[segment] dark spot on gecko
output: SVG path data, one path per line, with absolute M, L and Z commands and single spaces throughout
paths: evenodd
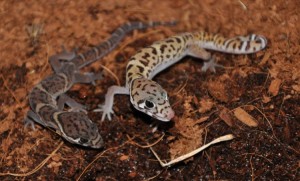
M 261 44 L 261 39 L 257 39 L 256 38 L 255 43 Z
M 133 64 L 128 64 L 127 67 L 126 71 L 128 72 L 133 66 Z
M 230 45 L 234 40 L 230 40 L 228 41 L 224 41 L 224 45 L 227 43 L 226 47 L 225 47 L 227 50 Z
M 135 66 L 139 69 L 139 72 L 144 72 L 145 69 L 143 69 L 145 68 L 139 65 Z
M 129 79 L 125 81 L 127 81 L 127 84 L 130 84 L 131 83 L 133 78 L 131 77 L 126 77 Z
M 164 53 L 165 49 L 166 47 L 167 49 L 167 45 L 164 44 L 160 46 L 160 50 L 162 54 Z
M 142 49 L 141 49 L 137 51 L 136 54 L 137 54 L 142 52 Z
M 136 88 L 140 88 L 141 86 L 141 84 L 138 84 L 136 87 Z
M 163 55 L 160 55 L 160 60 L 163 60 L 164 56 L 163 58 Z
M 239 44 L 238 49 L 241 50 L 243 45 L 245 42 L 239 42 Z
M 180 45 L 177 50 L 178 52 L 181 51 L 182 47 Z
M 142 57 L 144 59 L 148 59 L 146 58 L 150 57 L 150 55 L 147 51 Z
M 175 37 L 175 39 L 177 43 L 181 43 L 181 39 L 177 37 Z
M 157 55 L 157 51 L 154 47 L 150 47 L 152 48 L 152 54 Z
M 236 42 L 234 42 L 232 46 L 233 49 L 237 48 L 236 47 Z
M 141 90 L 145 91 L 145 86 L 146 88 L 147 84 L 144 84 Z
M 127 72 L 127 77 L 131 77 L 133 73 L 131 72 Z
M 143 58 L 145 58 L 140 60 L 138 61 L 146 67 L 149 65 L 149 60 L 146 60 L 146 58 L 142 57 Z M 148 55 L 150 56 L 149 53 Z
M 139 100 L 137 103 L 138 105 L 143 103 L 145 101 L 143 100 Z
M 169 60 L 170 56 L 169 54 L 165 56 L 167 57 L 165 58 L 168 58 Z
M 136 91 L 132 94 L 133 98 L 135 96 L 139 96 L 139 95 L 138 91 Z
M 174 52 L 175 50 L 175 48 L 172 43 L 170 46 L 171 47 Z
M 250 41 L 247 41 L 247 45 L 246 46 L 245 51 L 248 51 L 250 48 Z
M 174 41 L 174 39 L 168 39 L 164 42 L 171 43 L 175 42 Z

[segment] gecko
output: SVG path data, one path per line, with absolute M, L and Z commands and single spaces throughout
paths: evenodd
M 130 22 L 123 25 L 116 29 L 108 39 L 102 43 L 81 54 L 76 54 L 75 50 L 71 52 L 64 51 L 49 58 L 49 62 L 54 72 L 54 73 L 48 76 L 36 85 L 29 94 L 29 103 L 32 110 L 29 110 L 25 119 L 25 127 L 29 125 L 34 129 L 34 121 L 45 127 L 48 127 L 53 129 L 66 140 L 72 143 L 87 147 L 96 148 L 101 148 L 103 145 L 103 140 L 99 132 L 97 125 L 90 120 L 84 106 L 78 103 L 65 94 L 75 83 L 90 83 L 95 84 L 95 81 L 102 78 L 101 74 L 87 73 L 81 73 L 80 69 L 92 63 L 101 58 L 113 50 L 124 37 L 128 33 L 136 29 L 143 29 L 160 25 L 172 26 L 177 22 L 173 22 L 151 22 L 147 23 L 139 22 Z M 66 110 L 65 105 L 69 106 L 70 110 Z
M 208 70 L 215 72 L 217 67 L 223 67 L 214 61 L 214 57 L 206 49 L 227 53 L 238 54 L 252 54 L 265 48 L 267 44 L 267 40 L 264 36 L 252 34 L 245 36 L 238 36 L 231 38 L 226 38 L 218 34 L 213 34 L 205 32 L 199 32 L 191 33 L 187 32 L 167 38 L 167 39 L 155 42 L 151 45 L 141 49 L 134 55 L 130 58 L 126 68 L 126 86 L 118 86 L 114 85 L 108 88 L 105 98 L 104 104 L 97 106 L 100 108 L 93 110 L 97 112 L 102 112 L 102 116 L 101 120 L 103 121 L 106 117 L 111 121 L 111 114 L 114 113 L 112 108 L 115 94 L 120 94 L 129 95 L 131 104 L 138 110 L 154 118 L 164 122 L 168 122 L 176 115 L 170 104 L 167 92 L 156 82 L 152 80 L 153 77 L 163 70 L 174 64 L 187 55 L 204 60 L 204 66 L 200 69 L 204 72 Z

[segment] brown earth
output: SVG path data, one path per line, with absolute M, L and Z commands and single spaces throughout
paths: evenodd
M 71 179 L 90 180 L 254 180 L 299 180 L 300 152 L 300 61 L 300 1 L 296 0 L 243 0 L 161 1 L 155 0 L 127 1 L 123 0 L 103 1 L 29 1 L 0 1 L 0 32 L 1 46 L 0 77 L 1 104 L 0 121 L 1 159 L 0 164 L 1 180 L 67 180 Z M 68 143 L 50 129 L 38 126 L 36 131 L 24 128 L 23 120 L 29 108 L 27 96 L 32 87 L 52 72 L 48 62 L 48 57 L 61 51 L 61 44 L 69 50 L 76 48 L 81 52 L 106 39 L 113 30 L 125 22 L 134 20 L 145 21 L 162 21 L 179 20 L 178 26 L 172 27 L 159 27 L 142 31 L 136 31 L 127 37 L 115 51 L 101 60 L 87 67 L 85 71 L 102 71 L 102 65 L 106 67 L 118 77 L 123 85 L 125 78 L 125 67 L 128 59 L 135 51 L 157 40 L 182 32 L 189 32 L 201 30 L 222 34 L 228 37 L 252 33 L 264 35 L 268 38 L 268 48 L 254 55 L 231 55 L 213 52 L 218 62 L 227 68 L 218 69 L 217 73 L 201 73 L 202 61 L 194 58 L 188 57 L 157 76 L 155 80 L 168 91 L 176 116 L 171 123 L 161 124 L 154 134 L 149 126 L 154 120 L 132 108 L 128 96 L 116 96 L 114 109 L 116 114 L 111 121 L 100 122 L 101 113 L 95 113 L 91 111 L 104 101 L 104 95 L 108 87 L 117 83 L 115 78 L 108 71 L 104 71 L 105 78 L 97 82 L 97 86 L 87 85 L 76 85 L 67 93 L 77 101 L 89 107 L 89 117 L 98 124 L 106 146 L 99 150 L 84 148 Z M 149 148 L 142 146 L 158 142 L 152 147 L 161 158 L 169 160 L 185 154 L 218 137 L 229 133 L 234 135 L 235 139 L 215 145 L 185 161 L 166 168 L 161 167 Z

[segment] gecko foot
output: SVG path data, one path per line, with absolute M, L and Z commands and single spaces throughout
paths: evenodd
M 97 80 L 101 80 L 103 78 L 103 74 L 101 72 L 99 73 L 95 73 L 97 74 L 90 72 L 86 72 L 88 73 L 84 73 L 84 75 L 89 77 L 91 81 L 92 85 L 94 85 L 95 87 L 96 83 L 95 81 Z
M 82 112 L 86 114 L 88 113 L 86 109 L 85 110 L 85 106 L 81 107 L 72 107 L 67 111 L 70 112 Z
M 209 69 L 211 71 L 215 73 L 216 71 L 216 67 L 224 68 L 223 67 L 223 66 L 215 62 L 215 58 L 213 56 L 208 62 L 204 62 L 204 64 L 202 68 L 200 69 L 204 72 L 205 72 Z
M 31 127 L 32 130 L 35 130 L 35 126 L 34 121 L 30 119 L 27 117 L 24 119 L 24 124 L 25 130 L 28 126 Z
M 105 116 L 106 118 L 107 116 L 108 120 L 111 120 L 111 114 L 114 114 L 114 112 L 111 107 L 103 105 L 98 105 L 99 108 L 98 109 L 94 109 L 93 112 L 102 112 L 102 116 L 101 121 L 104 121 L 105 120 Z

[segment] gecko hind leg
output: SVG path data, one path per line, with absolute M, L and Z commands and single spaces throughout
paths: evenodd
M 216 67 L 223 68 L 225 67 L 215 62 L 215 58 L 213 56 L 209 61 L 205 62 L 204 63 L 203 68 L 202 66 L 201 71 L 205 72 L 209 69 L 211 71 L 215 73 L 216 71 Z
M 212 72 L 216 72 L 216 67 L 224 68 L 223 67 L 223 66 L 215 62 L 215 58 L 208 52 L 204 49 L 200 47 L 197 45 L 192 45 L 187 53 L 189 55 L 194 57 L 199 58 L 204 60 L 204 64 L 202 68 L 200 69 L 204 72 L 208 71 L 206 70 L 208 69 L 212 71 Z
M 31 110 L 29 110 L 24 120 L 24 126 L 26 129 L 29 125 L 34 131 L 35 129 L 35 128 L 34 122 L 36 122 L 44 126 L 47 126 L 44 121 L 43 122 L 39 115 L 34 112 Z
M 29 126 L 33 129 L 31 130 L 36 130 L 35 127 L 34 122 L 35 122 L 45 127 L 49 127 L 54 129 L 57 130 L 59 129 L 54 123 L 50 122 L 48 123 L 44 122 L 40 116 L 31 110 L 29 110 L 24 120 L 24 125 L 25 123 L 24 127 L 27 128 Z

